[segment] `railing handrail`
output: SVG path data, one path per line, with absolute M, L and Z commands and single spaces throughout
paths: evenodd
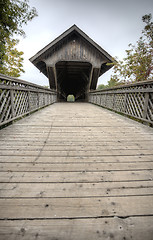
M 0 74 L 0 80 L 2 79 L 8 81 L 12 83 L 14 82 L 25 85 L 26 86 L 33 87 L 38 89 L 42 89 L 49 92 L 55 92 L 57 91 L 53 89 L 49 89 L 43 86 L 39 85 L 23 80 L 19 79 L 15 77 L 8 76 L 6 75 Z M 5 85 L 2 83 L 0 83 L 0 85 Z
M 101 89 L 91 90 L 90 93 L 95 93 L 108 91 L 121 89 L 126 88 L 139 86 L 143 86 L 145 89 L 146 84 L 147 85 L 153 84 L 153 80 L 146 80 L 148 81 L 143 81 L 135 83 L 131 83 L 119 85 L 115 86 L 111 88 L 107 88 L 107 87 L 103 89 Z

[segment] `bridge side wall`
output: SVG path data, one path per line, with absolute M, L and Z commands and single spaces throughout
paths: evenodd
M 51 90 L 25 81 L 19 80 L 15 78 L 5 76 L 0 74 L 0 126 L 4 125 L 18 118 L 30 113 L 43 107 L 51 104 L 57 101 L 57 95 L 56 91 Z
M 117 87 L 109 89 L 105 89 L 100 91 L 93 91 L 89 93 L 89 102 L 110 109 L 119 113 L 122 113 L 126 115 L 130 116 L 148 123 L 153 124 L 153 81 L 144 81 L 146 82 L 142 82 L 134 84 L 130 84 Z

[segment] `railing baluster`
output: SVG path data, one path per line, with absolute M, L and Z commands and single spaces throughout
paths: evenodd
M 14 106 L 14 90 L 12 89 L 10 90 L 11 104 L 11 113 L 13 119 L 15 117 Z
M 0 80 L 2 80 L 0 84 L 0 126 L 1 126 L 27 114 L 31 113 L 36 110 L 40 108 L 48 105 L 51 104 L 57 100 L 57 92 L 53 90 L 42 87 L 38 85 L 27 82 L 16 78 L 10 77 L 0 74 Z M 53 99 L 53 101 L 49 101 L 48 99 Z M 53 97 L 54 98 L 48 97 L 48 96 L 48 95 Z
M 129 84 L 108 89 L 98 90 L 93 91 L 89 92 L 89 98 L 91 103 L 95 103 L 98 105 L 124 114 L 141 120 L 145 122 L 153 124 L 153 113 L 152 109 L 153 89 L 153 81 L 146 81 L 137 83 L 131 84 Z M 103 99 L 103 101 L 95 101 L 95 98 L 91 96 L 95 96 L 97 95 Z
M 127 111 L 127 97 L 128 97 L 127 93 L 125 93 L 124 100 L 124 108 L 123 112 L 126 113 Z
M 28 91 L 28 109 L 29 113 L 31 110 L 30 97 L 30 91 Z
M 143 118 L 146 119 L 148 106 L 149 98 L 149 93 L 147 92 L 146 91 L 145 96 L 144 107 L 143 114 Z

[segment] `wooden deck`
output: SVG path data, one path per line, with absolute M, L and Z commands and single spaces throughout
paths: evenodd
M 33 114 L 0 131 L 0 240 L 87 240 L 109 239 L 116 240 L 125 240 L 129 239 L 138 240 L 153 240 L 153 129 L 123 117 L 94 105 L 86 103 L 56 103 Z

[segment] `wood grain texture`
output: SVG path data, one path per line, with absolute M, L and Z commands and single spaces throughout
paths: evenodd
M 153 230 L 153 130 L 150 128 L 93 105 L 85 103 L 57 103 L 31 115 L 0 131 L 0 239 L 3 240 L 30 240 L 34 239 L 43 240 L 80 240 L 89 239 L 93 240 L 106 239 L 111 239 L 122 240 L 126 239 L 143 240 L 143 239 L 152 240 Z
M 152 113 L 153 105 L 153 82 L 152 80 L 150 81 L 146 81 L 133 84 L 122 85 L 115 88 L 106 89 L 95 91 L 89 93 L 89 102 L 105 107 L 112 110 L 142 121 L 151 124 L 152 127 L 153 123 L 153 111 Z
M 54 91 L 38 85 L 29 83 L 25 81 L 12 77 L 9 77 L 2 74 L 0 74 L 0 127 L 9 123 L 28 114 L 32 113 L 32 112 L 41 108 L 49 105 L 55 102 L 57 98 L 57 93 Z

